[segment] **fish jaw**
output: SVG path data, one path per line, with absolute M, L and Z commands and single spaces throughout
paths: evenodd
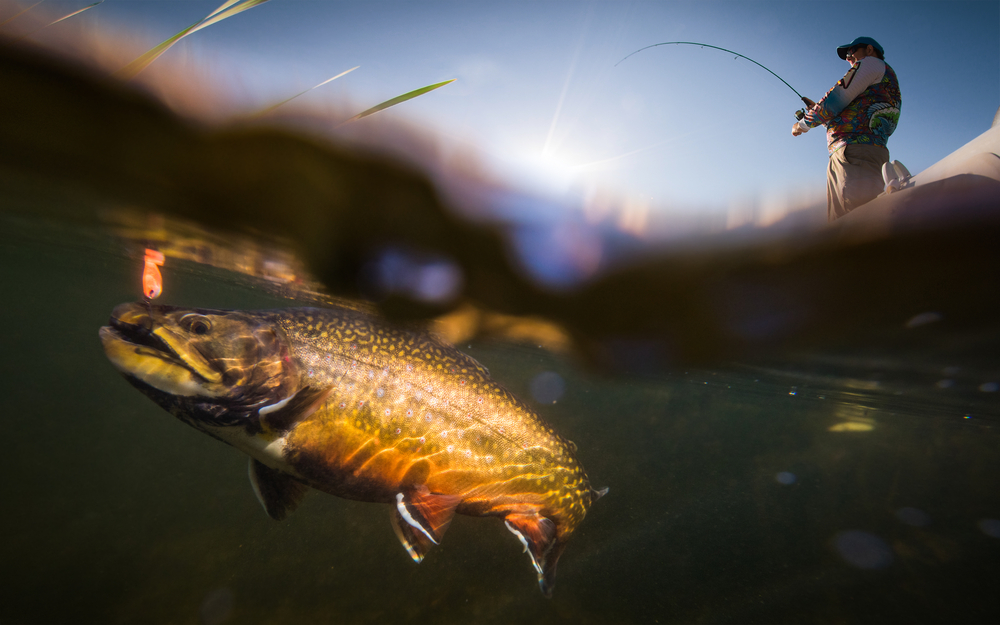
M 187 397 L 197 396 L 218 397 L 222 390 L 211 385 L 219 379 L 218 373 L 212 375 L 203 358 L 186 351 L 187 359 L 182 358 L 177 350 L 178 340 L 160 328 L 150 331 L 148 317 L 136 310 L 123 310 L 120 305 L 112 315 L 111 325 L 102 327 L 99 332 L 104 351 L 111 363 L 124 375 L 135 379 L 165 393 Z

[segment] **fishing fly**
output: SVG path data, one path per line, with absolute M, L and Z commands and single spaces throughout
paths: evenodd
M 616 67 L 630 57 L 640 52 L 650 48 L 666 45 L 691 45 L 710 48 L 733 54 L 738 58 L 743 58 L 755 64 L 768 72 L 777 78 L 797 95 L 807 106 L 811 107 L 816 104 L 808 98 L 803 96 L 786 81 L 770 69 L 758 62 L 740 53 L 714 45 L 697 42 L 677 41 L 671 41 L 654 44 L 641 48 L 631 53 L 615 64 Z M 795 112 L 796 119 L 802 119 L 805 113 L 804 109 Z
M 162 292 L 163 287 L 161 274 L 158 267 L 164 265 L 165 256 L 159 251 L 147 248 L 145 251 L 142 284 L 144 296 L 150 300 L 159 297 Z

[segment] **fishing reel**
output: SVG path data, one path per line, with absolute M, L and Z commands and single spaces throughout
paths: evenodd
M 806 109 L 800 109 L 795 112 L 795 117 L 798 122 L 803 119 L 806 113 Z M 803 96 L 801 99 L 806 106 L 810 108 L 815 107 L 815 102 L 808 98 Z

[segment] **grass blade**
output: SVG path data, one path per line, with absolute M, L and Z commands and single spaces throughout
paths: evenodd
M 74 16 L 98 5 L 102 3 L 105 0 L 99 0 L 99 1 L 73 12 L 58 19 L 48 24 L 50 26 Z
M 181 31 L 143 54 L 116 73 L 117 76 L 125 80 L 129 80 L 134 77 L 154 61 L 182 38 L 191 32 L 198 25 L 196 23 Z
M 345 71 L 310 88 L 282 101 L 259 111 L 250 117 L 256 117 L 264 115 L 276 109 L 286 103 L 315 89 L 316 89 L 359 68 L 361 66 L 356 66 Z
M 7 19 L 0 23 L 0 27 L 1 27 L 12 21 L 21 15 L 25 13 L 36 6 L 37 6 L 45 0 L 40 0 L 32 5 L 24 9 Z
M 139 57 L 117 72 L 117 76 L 125 80 L 129 80 L 134 77 L 180 40 L 191 33 L 255 6 L 262 4 L 269 0 L 227 0 L 205 18 L 180 32 L 156 46 Z
M 228 0 L 221 5 L 206 17 L 205 19 L 208 19 L 212 17 L 234 4 L 242 0 Z
M 192 33 L 227 18 L 254 7 L 270 0 L 244 0 L 239 5 L 223 10 L 234 4 L 234 0 L 226 0 L 228 1 L 218 8 L 195 27 L 191 31 Z
M 366 117 L 395 105 L 414 98 L 432 91 L 456 81 L 456 78 L 445 81 L 414 90 L 401 95 L 381 103 L 358 114 L 343 123 L 348 123 Z

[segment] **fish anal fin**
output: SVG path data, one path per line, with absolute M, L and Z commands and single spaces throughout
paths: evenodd
M 258 499 L 268 516 L 275 520 L 282 520 L 297 507 L 307 491 L 308 487 L 289 475 L 278 470 L 271 468 L 252 458 L 249 461 L 248 471 L 252 487 Z
M 536 514 L 510 513 L 505 518 L 505 524 L 508 530 L 516 536 L 529 554 L 533 565 L 536 571 L 540 588 L 545 597 L 551 597 L 557 562 L 564 545 L 557 538 L 557 530 L 554 522 L 546 517 Z
M 286 432 L 299 422 L 316 412 L 327 399 L 333 390 L 333 386 L 321 387 L 306 386 L 287 398 L 273 404 L 259 408 L 258 413 L 262 421 L 270 428 L 279 432 Z
M 461 497 L 457 496 L 431 493 L 425 486 L 397 493 L 392 519 L 393 527 L 399 540 L 415 562 L 420 562 L 432 546 L 439 543 L 453 518 Z

